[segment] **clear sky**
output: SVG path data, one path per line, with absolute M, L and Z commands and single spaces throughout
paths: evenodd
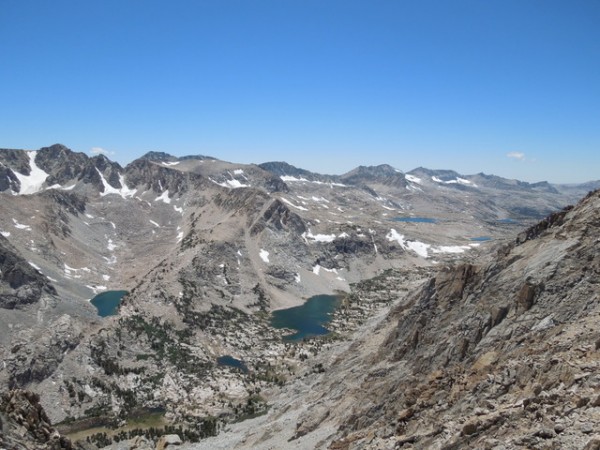
M 600 0 L 579 0 L 163 0 L 0 0 L 0 147 L 37 149 L 57 142 L 86 153 L 103 151 L 123 165 L 150 150 L 170 152 L 175 155 L 203 154 L 234 162 L 257 163 L 279 159 L 320 173 L 343 173 L 358 165 L 389 164 L 406 171 L 419 166 L 453 169 L 467 175 L 481 171 L 528 181 L 577 182 L 600 179 Z

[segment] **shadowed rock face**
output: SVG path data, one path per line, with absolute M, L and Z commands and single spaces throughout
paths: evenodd
M 290 209 L 279 200 L 275 200 L 271 204 L 265 211 L 262 216 L 253 226 L 251 230 L 251 234 L 255 235 L 267 227 L 277 230 L 284 231 L 288 231 L 297 235 L 300 235 L 306 231 L 306 225 L 300 216 L 290 211 Z
M 0 165 L 0 191 L 11 190 L 15 192 L 18 191 L 19 185 L 18 179 L 14 174 L 12 170 L 7 167 L 3 165 Z
M 170 195 L 178 194 L 182 194 L 186 192 L 190 184 L 199 187 L 203 180 L 199 175 L 171 170 L 167 168 L 153 163 L 147 159 L 139 159 L 126 166 L 126 171 L 128 182 L 133 186 L 139 186 L 145 189 L 151 189 L 156 193 L 161 193 L 168 189 Z
M 43 408 L 39 402 L 39 395 L 26 390 L 16 389 L 2 394 L 0 398 L 0 448 L 19 450 L 58 450 L 63 449 L 68 450 L 73 448 L 69 439 L 60 435 L 52 426 Z
M 44 292 L 50 294 L 56 294 L 54 287 L 50 284 L 48 280 L 19 255 L 4 237 L 0 236 L 0 308 L 11 309 L 18 308 L 38 301 Z
M 108 184 L 115 188 L 121 188 L 119 178 L 122 168 L 118 163 L 110 161 L 103 154 L 91 158 L 80 152 L 75 152 L 60 144 L 56 144 L 49 147 L 42 148 L 35 153 L 35 164 L 48 175 L 43 186 L 48 187 L 57 185 L 64 186 L 70 183 L 81 182 L 85 184 L 94 186 L 97 191 L 104 192 L 104 186 L 101 179 L 100 172 Z M 0 156 L 0 192 L 10 189 L 14 192 L 20 192 L 20 186 L 14 171 L 26 175 L 30 174 L 31 169 L 27 153 L 21 150 L 1 150 Z

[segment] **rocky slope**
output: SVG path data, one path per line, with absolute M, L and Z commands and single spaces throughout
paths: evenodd
M 274 406 L 267 417 L 229 428 L 229 433 L 186 448 L 275 448 L 285 445 L 298 448 L 363 449 L 409 448 L 422 449 L 484 448 L 488 449 L 553 448 L 600 449 L 600 332 L 597 326 L 600 315 L 600 258 L 600 191 L 595 191 L 571 209 L 556 213 L 520 234 L 512 243 L 498 247 L 497 252 L 477 262 L 443 267 L 415 293 L 399 298 L 391 312 L 366 328 L 350 345 L 323 356 L 324 373 L 295 383 L 274 395 Z M 394 287 L 394 279 L 372 286 L 371 292 Z
M 597 448 L 600 422 L 599 370 L 600 366 L 600 333 L 595 325 L 600 317 L 598 282 L 600 275 L 599 249 L 600 195 L 598 190 L 580 202 L 574 209 L 555 214 L 519 235 L 515 243 L 501 248 L 491 262 L 484 264 L 464 264 L 443 269 L 414 296 L 394 310 L 388 319 L 396 323 L 377 353 L 367 360 L 371 368 L 361 381 L 364 391 L 354 393 L 357 403 L 345 420 L 330 448 L 375 448 L 389 445 L 424 448 Z

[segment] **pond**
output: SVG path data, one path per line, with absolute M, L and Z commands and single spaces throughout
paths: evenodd
M 128 292 L 124 290 L 118 290 L 116 291 L 109 291 L 103 292 L 97 295 L 90 300 L 91 304 L 95 306 L 98 311 L 98 315 L 102 317 L 106 317 L 112 315 L 116 315 L 117 311 L 122 299 Z
M 310 298 L 302 305 L 296 307 L 274 311 L 271 318 L 271 325 L 276 328 L 281 329 L 291 329 L 296 330 L 296 333 L 284 336 L 283 340 L 289 342 L 296 342 L 311 337 L 325 335 L 331 332 L 325 327 L 331 320 L 334 312 L 341 302 L 340 297 L 332 295 L 318 295 Z
M 241 372 L 246 373 L 249 371 L 244 361 L 235 358 L 229 355 L 225 355 L 217 358 L 217 364 L 220 366 L 227 366 L 239 369 Z
M 492 238 L 488 236 L 480 236 L 478 237 L 473 237 L 469 239 L 472 241 L 479 242 L 483 242 L 492 240 Z
M 423 223 L 436 223 L 437 219 L 425 217 L 397 217 L 391 220 L 399 222 Z

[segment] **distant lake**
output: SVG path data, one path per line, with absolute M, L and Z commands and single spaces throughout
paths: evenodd
M 479 242 L 483 242 L 492 240 L 492 238 L 488 236 L 481 236 L 479 237 L 474 237 L 469 239 L 472 241 Z
M 217 364 L 221 366 L 227 366 L 236 368 L 245 373 L 248 373 L 248 368 L 244 362 L 229 355 L 225 355 L 217 358 Z
M 340 304 L 341 300 L 338 296 L 326 295 L 317 295 L 308 299 L 303 305 L 291 308 L 281 310 L 273 311 L 271 319 L 271 325 L 275 328 L 282 329 L 284 328 L 296 330 L 298 332 L 283 337 L 283 341 L 293 342 L 300 341 L 305 338 L 329 334 L 329 330 L 325 326 L 331 321 L 333 313 Z
M 437 221 L 436 219 L 424 217 L 397 217 L 391 220 L 394 220 L 392 221 L 401 222 L 423 223 L 436 223 Z
M 95 306 L 98 311 L 98 316 L 104 317 L 117 314 L 117 310 L 120 304 L 122 299 L 128 292 L 123 290 L 116 291 L 108 291 L 101 293 L 97 295 L 91 299 L 91 304 Z

